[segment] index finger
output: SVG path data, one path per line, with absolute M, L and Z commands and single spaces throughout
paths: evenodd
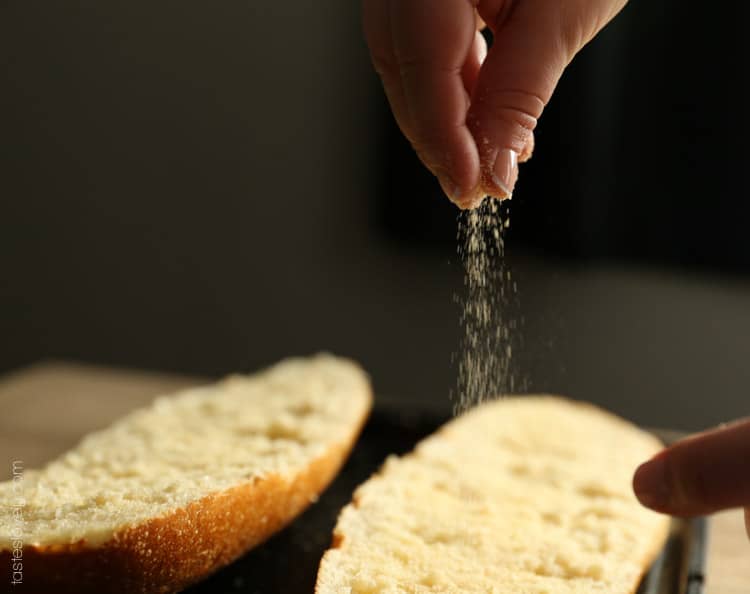
M 390 20 L 395 58 L 398 64 L 411 127 L 412 141 L 422 160 L 440 179 L 452 199 L 461 205 L 466 205 L 479 180 L 479 156 L 474 140 L 466 125 L 469 98 L 463 84 L 462 69 L 472 48 L 476 29 L 476 18 L 473 4 L 467 0 L 443 0 L 437 8 L 434 0 L 390 0 Z
M 639 467 L 635 474 L 633 484 L 636 495 L 643 504 L 657 511 L 679 516 L 703 515 L 724 509 L 750 506 L 750 418 L 720 428 L 695 435 L 680 441 L 656 455 L 653 459 Z

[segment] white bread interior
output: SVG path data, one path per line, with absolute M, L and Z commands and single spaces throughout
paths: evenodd
M 669 534 L 669 519 L 642 508 L 630 490 L 634 469 L 661 448 L 660 441 L 626 421 L 590 405 L 547 396 L 511 397 L 479 406 L 421 442 L 413 452 L 401 458 L 389 457 L 380 472 L 357 488 L 352 502 L 341 513 L 334 534 L 334 544 L 320 562 L 316 594 L 433 593 L 563 594 L 632 594 Z
M 86 436 L 80 444 L 40 470 L 27 470 L 23 477 L 23 545 L 30 547 L 84 543 L 88 548 L 104 544 L 120 531 L 169 514 L 217 493 L 274 476 L 290 482 L 313 462 L 329 455 L 335 445 L 344 457 L 369 411 L 371 399 L 369 380 L 358 366 L 346 360 L 321 354 L 310 359 L 289 359 L 259 374 L 230 377 L 216 384 L 191 389 L 156 399 L 151 406 L 133 412 L 106 429 Z M 10 546 L 14 523 L 11 507 L 0 506 L 0 550 Z M 0 502 L 17 500 L 18 496 L 11 481 L 0 483 Z M 293 509 L 276 513 L 298 513 Z

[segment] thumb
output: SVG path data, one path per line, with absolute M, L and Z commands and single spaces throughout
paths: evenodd
M 625 4 L 625 0 L 531 0 L 520 2 L 509 0 L 480 0 L 477 9 L 494 34 L 494 43 L 482 67 L 473 94 L 467 122 L 479 150 L 481 178 L 480 191 L 504 199 L 511 195 L 518 175 L 518 157 L 528 156 L 528 148 L 533 141 L 533 131 L 565 68 L 573 57 Z

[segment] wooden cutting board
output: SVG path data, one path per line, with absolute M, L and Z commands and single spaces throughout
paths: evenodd
M 20 461 L 25 469 L 36 467 L 74 445 L 86 432 L 104 427 L 125 413 L 152 400 L 155 396 L 205 381 L 198 378 L 169 374 L 107 368 L 63 362 L 44 362 L 0 377 L 0 481 L 10 478 L 14 461 Z M 750 594 L 750 548 L 741 511 L 732 511 L 716 515 L 710 522 L 706 594 Z

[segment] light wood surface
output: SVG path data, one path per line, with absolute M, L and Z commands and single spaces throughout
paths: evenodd
M 706 594 L 750 594 L 750 544 L 745 530 L 744 515 L 741 511 L 735 510 L 718 514 L 713 517 L 710 524 L 709 540 L 709 554 L 707 568 L 707 583 Z
M 13 461 L 22 461 L 24 468 L 36 467 L 75 444 L 85 432 L 104 427 L 129 410 L 147 403 L 156 396 L 204 381 L 196 378 L 159 373 L 107 368 L 63 362 L 43 362 L 0 378 L 0 481 L 10 477 Z M 742 512 L 733 511 L 715 515 L 710 524 L 707 594 L 750 594 L 750 546 L 744 527 Z

